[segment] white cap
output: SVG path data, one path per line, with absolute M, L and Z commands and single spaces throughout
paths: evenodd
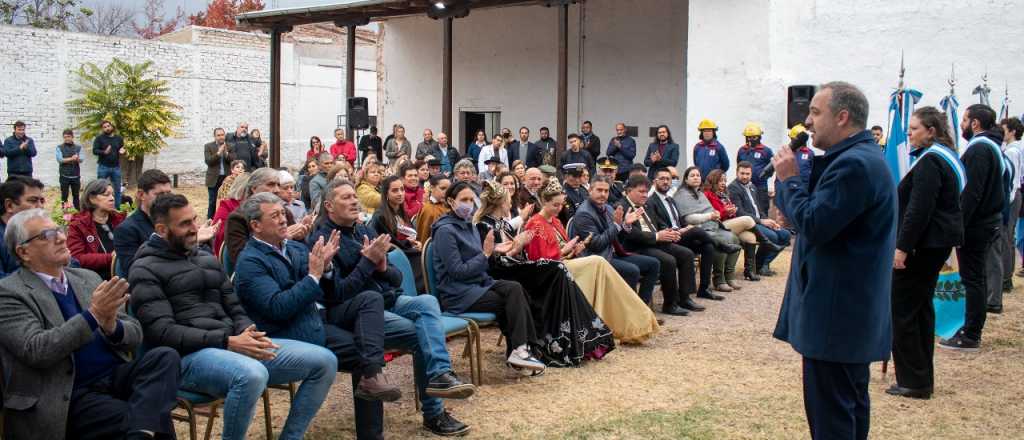
M 290 184 L 295 184 L 295 180 L 291 173 L 285 170 L 279 170 L 279 184 L 283 185 Z

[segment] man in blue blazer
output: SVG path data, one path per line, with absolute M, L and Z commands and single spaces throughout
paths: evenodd
M 663 169 L 670 167 L 679 167 L 679 145 L 674 142 L 669 127 L 662 125 L 657 128 L 656 137 L 656 141 L 649 144 L 644 161 L 644 165 L 648 167 L 648 179 L 653 181 L 657 171 Z
M 888 359 L 892 338 L 890 300 L 892 267 L 896 236 L 897 198 L 894 182 L 878 146 L 866 128 L 868 102 L 861 91 L 849 83 L 833 82 L 822 85 L 812 100 L 806 126 L 814 135 L 814 144 L 827 153 L 815 158 L 809 185 L 803 186 L 793 152 L 782 148 L 773 161 L 781 185 L 777 187 L 776 204 L 798 231 L 787 287 L 774 336 L 789 343 L 803 358 L 803 381 L 805 408 L 813 439 L 867 439 L 870 414 L 868 387 L 870 362 Z

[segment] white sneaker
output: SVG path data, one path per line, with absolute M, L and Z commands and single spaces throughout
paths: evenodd
M 521 346 L 513 350 L 507 360 L 509 365 L 515 368 L 520 368 L 535 371 L 542 371 L 546 368 L 545 364 L 533 357 L 525 344 Z

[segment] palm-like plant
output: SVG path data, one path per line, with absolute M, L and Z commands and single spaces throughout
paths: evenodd
M 150 61 L 132 65 L 115 57 L 107 66 L 101 68 L 92 63 L 83 64 L 76 73 L 77 86 L 73 91 L 78 97 L 67 102 L 66 107 L 74 118 L 75 128 L 82 131 L 82 140 L 92 139 L 101 133 L 100 125 L 103 120 L 110 120 L 124 139 L 126 154 L 122 159 L 122 168 L 125 181 L 133 186 L 142 169 L 145 154 L 158 152 L 166 145 L 165 138 L 173 136 L 182 119 L 176 112 L 180 109 L 167 95 L 168 90 L 167 81 L 155 78 L 149 70 L 152 65 Z

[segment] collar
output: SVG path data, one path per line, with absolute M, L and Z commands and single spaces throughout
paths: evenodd
M 763 150 L 767 147 L 763 144 L 759 144 L 756 146 L 752 148 L 747 144 L 745 144 L 740 148 L 746 150 L 752 150 L 750 149 L 757 150 Z
M 57 280 L 63 287 L 66 294 L 68 291 L 68 281 L 62 269 L 60 278 L 54 277 L 46 273 L 38 272 L 33 271 L 33 273 L 41 279 L 44 285 L 49 289 L 52 285 L 54 280 Z
M 837 156 L 860 142 L 873 141 L 873 138 L 869 130 L 863 130 L 854 134 L 834 145 L 826 151 L 825 156 L 831 158 Z
M 709 142 L 705 142 L 702 138 L 698 143 L 698 146 L 709 147 L 713 147 L 717 145 L 718 143 L 717 139 L 714 139 Z
M 274 251 L 280 254 L 285 254 L 285 250 L 287 247 L 288 239 L 284 239 L 281 244 L 280 248 L 277 247 L 265 241 L 258 238 L 254 235 L 251 236 L 255 243 L 268 247 Z

